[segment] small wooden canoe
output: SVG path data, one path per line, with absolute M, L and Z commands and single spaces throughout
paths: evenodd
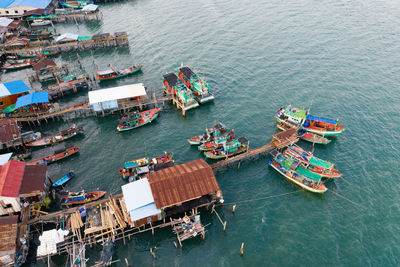
M 77 128 L 75 127 L 71 127 L 71 128 L 61 131 L 58 134 L 42 138 L 26 144 L 26 146 L 33 147 L 45 146 L 54 144 L 62 142 L 80 134 L 84 132 L 82 127 Z
M 109 80 L 121 78 L 140 71 L 142 69 L 143 65 L 138 64 L 140 65 L 135 65 L 131 67 L 117 71 L 112 67 L 111 66 L 109 70 L 102 71 L 98 71 L 96 72 L 96 76 L 99 81 Z
M 59 187 L 65 184 L 69 181 L 75 177 L 75 175 L 73 171 L 71 171 L 65 175 L 52 184 L 52 188 L 53 186 L 54 188 Z
M 43 157 L 27 162 L 27 166 L 28 165 L 49 164 L 54 162 L 68 157 L 79 152 L 79 148 L 77 146 L 73 146 L 73 147 L 67 149 L 65 148 L 62 150 L 58 150 L 53 153 L 53 154 Z
M 31 61 L 27 61 L 27 62 L 15 64 L 9 64 L 2 67 L 3 70 L 17 70 L 28 67 L 32 66 L 32 62 Z
M 61 205 L 64 206 L 75 205 L 84 204 L 90 202 L 95 201 L 103 197 L 107 193 L 104 191 L 99 191 L 87 192 L 82 191 L 78 192 L 69 192 L 68 195 L 64 196 L 61 200 Z

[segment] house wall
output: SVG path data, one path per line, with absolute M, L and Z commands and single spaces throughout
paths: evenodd
M 11 17 L 22 16 L 25 12 L 37 9 L 38 8 L 26 6 L 14 6 L 16 7 L 4 8 L 0 8 L 0 16 L 9 17 Z
M 21 211 L 21 207 L 18 198 L 4 197 L 0 196 L 0 216 L 7 215 L 10 213 L 19 212 Z M 10 205 L 12 206 L 8 208 L 5 206 Z

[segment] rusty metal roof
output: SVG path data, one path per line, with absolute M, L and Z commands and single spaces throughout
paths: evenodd
M 201 159 L 174 166 L 148 174 L 148 179 L 154 199 L 157 208 L 164 208 L 172 206 L 202 197 L 211 193 L 215 193 L 220 190 L 220 189 L 213 172 L 210 166 L 204 161 L 204 160 Z
M 9 142 L 13 140 L 14 140 L 14 134 L 16 138 L 20 138 L 20 130 L 18 127 L 16 119 L 6 119 L 4 120 L 0 120 L 0 142 L 3 143 Z
M 17 223 L 18 217 L 19 216 L 15 215 L 13 216 L 1 217 L 0 220 L 0 255 L 1 253 L 2 252 L 8 252 L 15 251 L 16 246 L 17 230 Z
M 55 62 L 53 61 L 55 60 L 47 59 L 43 59 L 37 62 L 37 63 L 32 65 L 33 69 L 36 71 L 38 71 L 46 67 L 51 66 L 57 66 Z
M 19 191 L 19 195 L 35 194 L 39 194 L 43 192 L 44 188 L 45 178 L 46 180 L 47 165 L 44 165 L 40 164 L 38 165 L 27 165 L 25 166 L 25 170 L 22 181 Z
M 295 128 L 290 128 L 290 129 L 283 131 L 273 135 L 273 138 L 278 139 L 286 139 L 295 135 L 296 137 L 297 135 L 297 129 Z
M 24 174 L 25 166 L 26 162 L 12 160 L 1 166 L 0 173 L 0 196 L 7 197 L 14 197 L 14 198 L 18 197 L 19 190 Z

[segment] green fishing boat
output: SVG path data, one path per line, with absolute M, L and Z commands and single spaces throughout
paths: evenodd
M 248 140 L 244 137 L 242 137 L 237 140 L 231 141 L 233 142 L 226 143 L 220 148 L 209 151 L 204 152 L 206 158 L 213 159 L 222 159 L 231 157 L 248 151 Z
M 201 77 L 194 72 L 188 67 L 181 67 L 178 74 L 179 78 L 184 82 L 187 87 L 192 90 L 195 97 L 198 102 L 202 104 L 214 100 L 214 95 L 210 92 L 210 88 L 208 83 L 204 81 Z
M 183 107 L 182 108 L 183 110 L 187 110 L 198 107 L 199 104 L 197 102 L 194 98 L 192 91 L 180 80 L 178 78 L 175 73 L 170 73 L 165 75 L 164 75 L 162 80 L 164 88 L 164 91 L 173 94 L 176 100 L 180 102 L 180 103 Z
M 120 121 L 119 125 L 117 126 L 117 130 L 120 131 L 125 131 L 134 129 L 145 125 L 150 123 L 157 118 L 160 110 L 160 108 L 156 108 L 154 109 L 153 109 L 141 112 L 135 112 L 125 115 Z

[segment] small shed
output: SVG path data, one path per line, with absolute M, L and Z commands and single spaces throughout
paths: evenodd
M 17 224 L 18 220 L 18 215 L 2 217 L 0 219 L 0 266 L 10 266 L 14 264 L 15 253 L 16 253 L 18 226 Z
M 130 102 L 141 97 L 147 96 L 145 88 L 142 83 L 138 84 L 133 84 L 117 87 L 111 88 L 92 91 L 88 92 L 89 101 L 89 105 L 92 106 L 94 111 L 101 111 L 117 109 L 125 106 L 129 106 Z
M 41 59 L 41 60 L 34 64 L 32 66 L 35 71 L 38 72 L 45 70 L 49 68 L 57 66 L 54 60 L 48 59 Z
M 12 82 L 2 83 L 0 85 L 0 109 L 3 109 L 10 105 L 15 104 L 18 98 L 19 97 L 28 93 L 29 93 L 30 89 L 22 80 L 17 80 Z
M 84 6 L 82 9 L 82 11 L 90 12 L 94 12 L 98 10 L 98 5 L 92 4 L 91 4 Z
M 79 36 L 76 34 L 70 33 L 66 33 L 64 34 L 63 34 L 57 37 L 55 40 L 57 43 L 65 43 L 70 42 L 77 41 Z
M 4 120 L 0 120 L 0 150 L 5 149 L 16 147 L 22 145 L 22 141 L 20 129 L 18 126 L 17 121 L 16 119 L 2 119 Z

